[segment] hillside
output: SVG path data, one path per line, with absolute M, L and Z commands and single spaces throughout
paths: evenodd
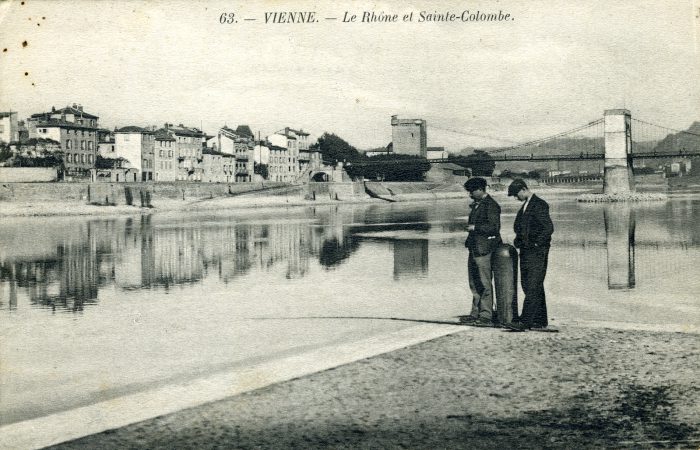
M 489 147 L 481 149 L 488 153 L 500 155 L 525 156 L 533 154 L 538 155 L 551 155 L 593 153 L 604 154 L 604 138 L 560 138 L 538 144 L 522 147 L 515 149 L 507 147 Z M 661 154 L 668 153 L 675 153 L 681 149 L 689 151 L 700 151 L 700 121 L 696 121 L 684 132 L 669 134 L 660 141 L 633 141 L 633 153 L 654 152 Z M 593 172 L 603 170 L 603 160 L 598 161 L 579 161 L 521 162 L 496 162 L 496 172 L 507 169 L 518 172 L 537 170 L 584 171 Z M 671 159 L 661 158 L 662 159 L 647 160 L 643 163 L 649 166 L 654 160 L 654 165 L 666 164 Z M 473 148 L 464 148 L 455 153 L 467 155 L 473 153 Z

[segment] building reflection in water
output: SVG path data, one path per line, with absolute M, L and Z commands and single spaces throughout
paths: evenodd
M 629 289 L 635 287 L 635 212 L 629 204 L 604 205 L 604 217 L 606 237 L 608 276 L 608 289 Z
M 319 212 L 319 221 L 323 226 L 315 227 L 307 220 L 257 223 L 203 222 L 190 218 L 164 222 L 146 216 L 117 220 L 67 221 L 46 231 L 42 221 L 19 222 L 0 228 L 0 309 L 16 310 L 19 301 L 26 297 L 32 306 L 72 312 L 82 311 L 86 305 L 97 303 L 100 288 L 113 285 L 123 290 L 156 289 L 170 290 L 173 286 L 199 283 L 208 276 L 216 276 L 224 285 L 254 270 L 265 271 L 284 263 L 284 276 L 288 279 L 304 277 L 308 272 L 311 258 L 316 256 L 323 267 L 330 268 L 341 263 L 359 248 L 360 239 L 347 232 L 344 224 L 355 219 L 339 213 L 337 209 Z M 26 236 L 41 236 L 30 242 Z
M 414 277 L 427 274 L 428 270 L 429 241 L 426 239 L 398 239 L 393 241 L 393 259 L 394 265 L 393 274 L 395 281 L 407 276 Z

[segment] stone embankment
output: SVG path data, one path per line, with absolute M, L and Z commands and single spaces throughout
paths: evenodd
M 598 203 L 619 202 L 630 202 L 653 201 L 660 201 L 667 200 L 668 196 L 664 193 L 638 192 L 632 192 L 628 193 L 596 194 L 587 193 L 577 197 L 578 202 Z
M 180 182 L 176 183 L 58 183 L 0 183 L 0 216 L 110 215 L 145 214 L 162 211 L 183 211 L 212 210 L 224 208 L 299 206 L 333 203 L 351 203 L 389 201 L 393 202 L 429 200 L 468 197 L 460 184 L 430 183 L 382 183 L 360 182 L 296 184 L 274 183 L 217 184 Z

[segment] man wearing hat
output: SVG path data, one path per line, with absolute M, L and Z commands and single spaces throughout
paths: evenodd
M 468 276 L 470 289 L 473 295 L 472 309 L 469 316 L 460 318 L 460 322 L 477 326 L 492 326 L 493 302 L 493 293 L 491 259 L 491 254 L 501 242 L 500 231 L 500 217 L 501 209 L 497 202 L 485 192 L 487 184 L 484 178 L 477 177 L 468 179 L 464 186 L 473 200 L 470 205 L 471 211 L 468 221 L 468 236 L 464 245 L 469 249 L 468 266 Z
M 518 331 L 529 329 L 538 330 L 546 330 L 548 322 L 544 286 L 544 280 L 546 274 L 551 237 L 554 230 L 549 211 L 549 204 L 531 192 L 525 182 L 521 179 L 516 179 L 508 186 L 508 196 L 513 196 L 524 203 L 517 213 L 514 224 L 515 237 L 514 246 L 519 249 L 519 255 L 521 283 L 525 296 L 522 312 L 519 321 L 505 325 L 509 328 Z

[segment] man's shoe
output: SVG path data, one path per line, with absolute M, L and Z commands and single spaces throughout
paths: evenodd
M 477 320 L 471 323 L 471 325 L 479 327 L 492 327 L 494 326 L 491 318 L 478 318 Z
M 558 332 L 560 331 L 556 328 L 545 326 L 538 325 L 534 325 L 530 328 L 532 331 L 543 332 Z
M 520 322 L 512 322 L 508 323 L 504 323 L 502 326 L 508 330 L 518 332 L 527 331 L 530 327 Z
M 465 324 L 472 324 L 479 319 L 477 318 L 479 317 L 467 316 L 460 316 L 459 318 L 459 322 Z

